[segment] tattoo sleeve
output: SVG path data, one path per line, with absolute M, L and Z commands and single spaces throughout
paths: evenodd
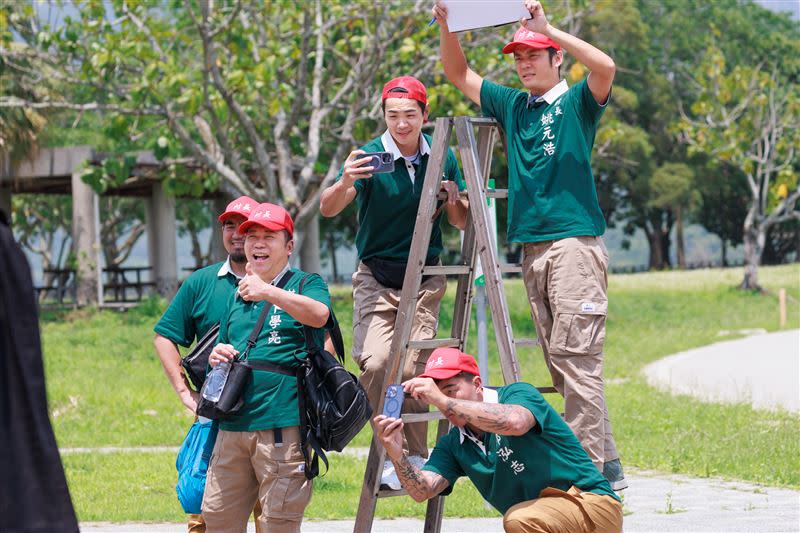
M 528 409 L 518 405 L 508 404 L 496 404 L 463 400 L 449 399 L 446 405 L 445 414 L 459 419 L 465 423 L 483 431 L 504 435 L 520 435 L 525 433 L 536 425 L 535 419 Z
M 415 466 L 409 461 L 408 456 L 404 453 L 399 460 L 395 464 L 395 469 L 401 483 L 411 497 L 415 500 L 419 502 L 426 500 L 437 495 L 449 485 L 449 482 L 443 477 L 435 473 L 421 470 Z

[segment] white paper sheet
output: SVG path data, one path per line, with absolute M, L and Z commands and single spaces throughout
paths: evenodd
M 530 13 L 525 7 L 523 0 L 442 0 L 448 10 L 448 26 L 451 32 L 457 32 L 486 27 L 496 26 L 516 22 L 522 18 L 531 19 Z

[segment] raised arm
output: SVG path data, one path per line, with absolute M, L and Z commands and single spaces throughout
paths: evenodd
M 355 199 L 357 191 L 354 185 L 357 180 L 362 179 L 367 179 L 371 177 L 370 173 L 374 167 L 368 166 L 360 166 L 370 160 L 370 158 L 358 158 L 359 155 L 365 152 L 361 150 L 356 150 L 350 153 L 344 164 L 341 179 L 322 192 L 320 199 L 320 214 L 325 217 L 332 217 L 337 215 Z
M 447 23 L 447 7 L 437 1 L 432 10 L 433 15 L 436 19 L 440 28 L 440 56 L 446 77 L 468 98 L 480 106 L 480 92 L 483 78 L 472 70 L 469 67 L 458 38 L 456 34 L 450 33 Z
M 478 401 L 462 400 L 451 398 L 444 394 L 432 379 L 417 377 L 403 383 L 405 392 L 417 399 L 436 407 L 455 423 L 462 426 L 468 425 L 478 430 L 502 435 L 515 436 L 523 435 L 536 426 L 536 419 L 528 409 L 519 405 L 509 404 L 495 404 Z
M 549 24 L 541 4 L 538 0 L 526 0 L 525 4 L 532 16 L 530 20 L 524 19 L 520 21 L 528 30 L 546 35 L 560 45 L 578 61 L 587 67 L 590 71 L 587 84 L 595 99 L 601 105 L 605 104 L 610 93 L 616 70 L 615 64 L 611 57 L 592 45 L 570 34 L 555 28 Z
M 321 328 L 327 323 L 330 313 L 328 306 L 321 302 L 309 297 L 282 289 L 263 280 L 257 275 L 253 273 L 249 263 L 245 266 L 247 273 L 239 283 L 237 289 L 238 295 L 246 301 L 267 301 L 282 309 L 300 323 L 315 328 Z

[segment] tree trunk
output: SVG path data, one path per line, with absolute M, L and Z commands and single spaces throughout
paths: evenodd
M 683 234 L 682 213 L 681 207 L 679 205 L 676 210 L 676 242 L 677 260 L 679 269 L 684 270 L 686 269 L 684 242 Z
M 728 265 L 727 252 L 727 243 L 726 239 L 722 238 L 721 239 L 721 266 L 723 267 L 727 267 Z
M 311 273 L 321 273 L 320 245 L 319 222 L 319 215 L 315 215 L 309 219 L 302 231 L 302 237 L 300 245 L 300 267 L 303 271 Z
M 743 235 L 745 272 L 743 280 L 740 288 L 747 290 L 761 290 L 758 280 L 758 268 L 760 264 L 766 239 L 766 229 L 763 224 L 757 224 L 752 223 L 751 217 L 746 217 Z
M 335 236 L 333 231 L 328 232 L 327 241 L 331 261 L 332 275 L 332 279 L 333 283 L 338 282 L 339 273 L 338 272 L 338 267 L 335 253 L 336 251 L 335 240 Z
M 645 231 L 647 237 L 649 248 L 649 269 L 651 270 L 655 269 L 660 270 L 664 268 L 664 262 L 662 253 L 663 249 L 661 241 L 661 233 L 659 229 L 656 229 L 652 231 Z

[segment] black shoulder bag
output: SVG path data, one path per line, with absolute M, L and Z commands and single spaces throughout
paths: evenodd
M 314 337 L 314 328 L 304 325 L 306 358 L 298 358 L 300 366 L 292 369 L 264 361 L 250 361 L 246 364 L 254 369 L 296 376 L 298 385 L 298 402 L 300 425 L 301 446 L 306 464 L 305 473 L 307 480 L 319 475 L 319 458 L 324 462 L 327 471 L 328 461 L 324 451 L 341 451 L 364 426 L 370 419 L 372 412 L 366 392 L 357 377 L 344 368 L 344 345 L 337 319 L 332 315 L 334 326 L 329 332 L 337 355 L 331 354 L 318 345 Z M 302 294 L 304 284 L 310 275 L 306 275 L 301 281 L 298 293 Z M 313 456 L 309 453 L 308 446 L 313 449 Z
M 219 331 L 219 323 L 213 325 L 186 356 L 181 359 L 181 364 L 190 382 L 194 387 L 196 391 L 200 391 L 205 381 L 208 364 L 208 360 L 213 348 L 217 343 Z
M 246 347 L 242 353 L 230 362 L 231 367 L 218 402 L 211 402 L 201 396 L 196 413 L 201 416 L 213 419 L 225 419 L 237 415 L 243 405 L 243 396 L 244 388 L 251 374 L 251 368 L 247 362 L 250 351 L 255 344 L 273 304 L 267 301 L 260 314 L 257 322 L 247 341 Z M 275 286 L 280 288 L 284 287 L 293 275 L 292 270 L 286 272 Z

